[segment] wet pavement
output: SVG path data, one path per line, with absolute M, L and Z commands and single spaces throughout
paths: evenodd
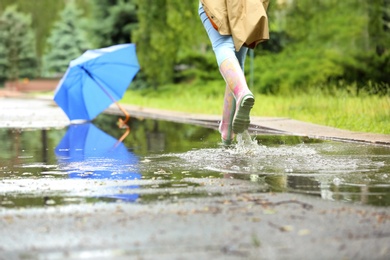
M 4 259 L 145 259 L 313 259 L 388 259 L 390 248 L 390 218 L 388 209 L 346 205 L 298 196 L 283 194 L 247 194 L 237 191 L 217 198 L 182 199 L 176 202 L 166 202 L 143 205 L 121 203 L 58 207 L 30 210 L 14 210 L 2 211 L 0 216 L 1 238 L 0 250 Z M 236 185 L 230 184 L 229 190 L 234 191 Z
M 250 180 L 233 177 L 236 171 L 221 164 L 213 165 L 213 158 L 223 158 L 223 152 L 229 153 L 232 161 L 237 154 L 232 151 L 216 147 L 203 150 L 194 149 L 180 153 L 150 156 L 143 158 L 139 167 L 146 167 L 151 175 L 140 179 L 102 181 L 94 179 L 65 179 L 60 176 L 64 172 L 74 172 L 76 162 L 68 162 L 63 154 L 58 154 L 64 159 L 59 168 L 49 159 L 45 165 L 32 164 L 28 161 L 32 154 L 23 153 L 18 156 L 18 175 L 0 180 L 0 195 L 33 193 L 37 190 L 43 190 L 47 196 L 31 203 L 41 203 L 40 207 L 7 207 L 7 201 L 3 200 L 0 209 L 0 259 L 200 259 L 390 259 L 390 206 L 373 206 L 360 202 L 325 200 L 318 196 L 308 196 L 302 193 L 269 191 L 269 182 L 264 182 L 255 174 L 259 167 L 265 167 L 269 171 L 283 171 L 282 176 L 299 175 L 312 170 L 307 164 L 322 163 L 320 171 L 345 172 L 353 170 L 366 178 L 365 171 L 381 168 L 380 176 L 387 179 L 389 153 L 384 150 L 377 150 L 366 160 L 353 161 L 348 158 L 320 157 L 312 153 L 312 148 L 289 150 L 281 156 L 282 151 L 278 148 L 277 153 L 270 147 L 255 151 L 264 153 L 264 157 L 256 157 L 260 165 L 252 163 L 257 169 L 243 169 Z M 65 115 L 52 101 L 35 99 L 0 99 L 0 128 L 47 129 L 63 129 L 69 123 Z M 107 200 L 77 201 L 77 197 L 92 197 L 114 186 L 125 193 L 135 194 L 126 189 L 143 186 L 136 191 L 145 197 L 130 202 L 123 199 L 112 203 Z M 215 130 L 217 119 L 212 117 L 202 119 L 171 113 L 169 120 L 198 124 Z M 170 181 L 172 173 L 161 169 L 170 169 L 163 163 L 164 157 L 180 157 L 183 169 L 179 171 L 180 181 Z M 207 174 L 196 178 L 188 173 L 198 168 L 218 169 L 223 178 L 216 178 Z M 282 129 L 254 124 L 251 131 L 282 132 Z M 165 118 L 169 114 L 147 110 L 148 114 L 131 116 L 148 117 L 159 116 Z M 287 168 L 283 162 L 294 158 L 298 161 L 287 164 L 301 167 L 301 173 Z M 64 191 L 71 190 L 62 203 L 58 203 L 54 195 Z M 55 178 L 34 178 L 34 168 L 40 168 L 40 175 L 55 176 Z M 88 165 L 83 165 L 85 170 L 77 175 L 89 174 Z M 268 159 L 277 155 L 281 162 L 276 162 Z M 112 167 L 112 161 L 104 161 L 105 167 Z M 150 194 L 156 195 L 156 199 L 148 200 Z M 130 139 L 136 151 L 135 139 Z M 286 178 L 278 178 L 278 182 L 285 182 Z M 30 178 L 19 178 L 27 173 Z M 332 177 L 332 182 L 343 181 Z M 335 144 L 325 149 L 335 149 Z M 135 130 L 129 134 L 139 135 Z M 294 153 L 302 153 L 298 158 Z M 60 144 L 57 151 L 62 152 Z M 129 171 L 129 165 L 123 166 Z M 42 132 L 43 137 L 49 133 Z
M 69 125 L 69 120 L 60 108 L 56 107 L 54 101 L 48 100 L 42 100 L 26 98 L 0 98 L 0 128 L 36 128 L 40 129 L 51 128 L 62 128 Z

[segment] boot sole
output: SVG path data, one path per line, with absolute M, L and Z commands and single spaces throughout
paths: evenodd
M 244 96 L 241 101 L 239 107 L 233 120 L 232 128 L 234 133 L 237 134 L 241 133 L 248 129 L 250 122 L 250 112 L 254 104 L 255 100 L 253 95 L 249 94 L 245 96 Z

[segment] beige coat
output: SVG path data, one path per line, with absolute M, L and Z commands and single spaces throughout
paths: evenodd
M 235 47 L 237 51 L 243 46 L 254 48 L 258 43 L 269 39 L 268 18 L 266 12 L 270 0 L 200 0 L 206 13 L 221 35 L 232 35 Z

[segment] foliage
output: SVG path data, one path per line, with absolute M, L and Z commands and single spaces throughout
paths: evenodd
M 0 81 L 13 80 L 23 77 L 31 78 L 36 76 L 37 59 L 35 47 L 35 38 L 31 28 L 31 16 L 18 12 L 16 6 L 8 6 L 0 17 Z
M 282 25 L 276 26 L 282 32 L 277 32 L 281 43 L 279 48 L 271 53 L 257 52 L 256 65 L 256 76 L 257 90 L 263 93 L 292 93 L 298 91 L 307 91 L 308 87 L 322 88 L 335 85 L 341 80 L 346 82 L 350 85 L 357 81 L 355 92 L 373 86 L 368 83 L 374 82 L 375 89 L 372 93 L 386 94 L 390 85 L 389 74 L 389 51 L 382 41 L 390 36 L 384 34 L 382 12 L 383 3 L 376 1 L 357 5 L 357 0 L 338 1 L 334 0 L 323 0 L 317 1 L 302 0 L 293 1 L 291 5 L 283 8 L 286 22 Z M 370 26 L 374 19 L 379 26 Z M 376 47 L 374 39 L 381 39 Z M 382 50 L 380 54 L 374 50 L 378 49 Z
M 203 82 L 211 80 L 216 80 L 221 78 L 215 56 L 213 52 L 211 51 L 205 53 L 197 52 L 190 50 L 186 50 L 188 51 L 183 51 L 182 55 L 178 57 L 177 64 L 175 71 L 174 78 L 175 82 L 193 81 L 191 80 L 195 79 L 198 81 Z
M 159 1 L 147 0 L 137 0 L 139 27 L 134 33 L 134 38 L 137 46 L 141 67 L 147 78 L 148 83 L 155 88 L 160 85 L 172 82 L 174 78 L 174 69 L 179 57 L 199 44 L 198 36 L 200 25 L 199 18 L 195 15 L 197 10 L 198 2 L 190 0 L 163 0 Z
M 256 50 L 255 72 L 254 76 L 258 91 L 265 93 L 292 93 L 296 91 L 305 91 L 309 88 L 328 88 L 341 80 L 351 85 L 357 81 L 355 92 L 375 86 L 373 93 L 387 93 L 389 84 L 388 61 L 389 51 L 384 43 L 388 41 L 388 0 L 383 1 L 377 0 L 369 3 L 358 0 L 321 0 L 313 2 L 309 0 L 272 2 L 269 11 L 271 40 L 261 45 Z M 138 1 L 139 26 L 135 36 L 138 45 L 139 55 L 144 74 L 148 84 L 155 86 L 173 82 L 188 81 L 192 79 L 203 80 L 217 79 L 219 77 L 217 68 L 213 62 L 212 53 L 207 37 L 201 38 L 200 44 L 189 44 L 193 41 L 182 41 L 188 36 L 181 33 L 189 31 L 182 28 L 183 23 L 190 27 L 193 35 L 197 32 L 203 37 L 202 27 L 196 12 L 191 12 L 188 17 L 181 15 L 185 1 L 178 3 L 173 0 L 163 1 Z M 175 24 L 168 23 L 169 19 L 175 19 Z M 175 11 L 169 8 L 175 3 Z
M 59 12 L 63 9 L 65 1 L 61 0 L 41 0 L 37 1 L 23 0 L 0 0 L 0 13 L 5 10 L 6 7 L 12 5 L 16 5 L 19 11 L 27 14 L 31 15 L 31 26 L 34 32 L 36 40 L 36 48 L 38 57 L 41 57 L 45 47 L 45 43 L 50 31 L 52 24 L 56 19 Z M 78 2 L 83 1 L 87 1 L 85 0 L 78 0 Z
M 136 8 L 134 0 L 95 0 L 91 2 L 92 8 L 92 12 L 91 19 L 88 24 L 90 34 L 94 41 L 96 48 L 106 47 L 112 45 L 132 42 L 132 33 L 135 29 L 138 22 Z
M 310 48 L 306 49 L 301 47 L 296 46 L 296 48 L 288 48 L 284 51 L 278 54 L 271 54 L 255 58 L 255 67 L 254 82 L 256 82 L 256 90 L 262 93 L 276 94 L 277 93 L 290 93 L 298 91 L 302 92 L 313 86 L 320 85 L 332 77 L 342 76 L 342 67 L 336 65 L 331 59 L 339 54 L 330 50 L 324 51 L 317 48 Z
M 355 91 L 358 93 L 363 90 L 372 94 L 386 95 L 390 95 L 390 52 L 388 51 L 380 56 L 375 53 L 369 52 L 361 53 L 357 54 L 351 62 L 347 62 L 352 59 L 346 59 L 339 62 L 343 64 L 345 71 L 342 77 L 345 81 L 350 83 L 357 82 Z
M 390 83 L 388 42 L 390 42 L 390 0 L 375 0 L 371 1 L 355 0 L 320 0 L 316 1 L 304 0 L 280 0 L 271 2 L 268 12 L 269 16 L 271 39 L 255 49 L 254 76 L 256 91 L 263 93 L 298 93 L 312 88 L 330 91 L 334 86 L 355 93 L 366 93 L 388 95 Z M 83 10 L 85 20 L 76 23 L 78 28 L 88 26 L 88 38 L 94 48 L 127 42 L 136 42 L 141 69 L 132 87 L 145 89 L 172 83 L 188 82 L 205 83 L 210 80 L 220 80 L 220 76 L 210 43 L 198 16 L 198 1 L 186 0 L 76 0 L 78 11 Z M 20 10 L 32 15 L 32 23 L 37 40 L 37 47 L 39 58 L 44 49 L 46 54 L 50 50 L 49 41 L 46 41 L 51 26 L 60 11 L 69 0 L 41 0 L 37 1 L 19 0 L 1 0 L 0 5 L 0 12 L 13 3 L 17 3 Z M 61 50 L 67 48 L 60 36 L 57 32 L 57 40 L 51 40 Z M 54 64 L 60 59 L 52 59 Z M 246 65 L 247 70 L 252 69 Z M 68 57 L 67 62 L 72 58 Z
M 84 30 L 80 25 L 81 21 L 81 10 L 78 9 L 74 1 L 68 1 L 61 13 L 61 19 L 55 23 L 50 36 L 47 41 L 50 48 L 44 57 L 45 67 L 45 72 L 49 74 L 61 74 L 65 72 L 69 64 L 70 60 L 77 58 L 79 56 L 91 46 L 87 39 Z

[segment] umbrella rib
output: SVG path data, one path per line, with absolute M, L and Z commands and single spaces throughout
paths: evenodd
M 85 71 L 88 76 L 94 81 L 107 96 L 114 102 L 116 102 L 116 101 L 108 91 L 98 82 L 94 76 L 94 75 L 91 74 L 90 71 L 87 70 L 83 67 L 80 68 Z
M 99 74 L 95 74 L 94 72 L 86 70 L 87 69 L 83 68 L 90 77 L 98 84 L 100 88 L 104 89 L 104 87 L 100 85 L 96 79 L 97 79 L 101 82 L 106 86 L 107 86 L 111 85 L 107 83 L 104 79 L 99 76 Z M 116 89 L 110 88 L 117 96 L 121 96 L 120 95 L 119 93 L 114 90 Z M 111 99 L 115 102 L 116 100 L 112 97 L 110 96 Z M 105 92 L 107 91 L 105 90 L 104 90 Z M 108 92 L 107 94 L 109 95 Z M 136 67 L 135 65 L 134 67 Z

